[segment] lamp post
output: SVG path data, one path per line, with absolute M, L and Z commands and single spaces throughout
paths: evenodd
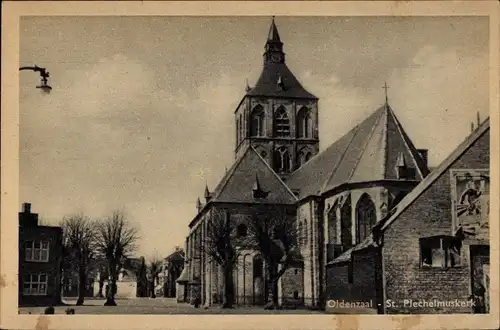
M 52 87 L 48 85 L 49 72 L 44 68 L 39 67 L 35 65 L 35 66 L 31 67 L 27 66 L 19 68 L 19 71 L 28 70 L 41 73 L 40 74 L 41 79 L 41 83 L 38 87 L 37 85 L 36 88 L 40 88 L 45 93 L 49 94 L 52 88 Z

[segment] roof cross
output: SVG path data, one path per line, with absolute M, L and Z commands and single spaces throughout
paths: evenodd
M 384 82 L 384 86 L 382 88 L 384 89 L 385 93 L 385 102 L 388 103 L 388 95 L 387 91 L 389 87 L 388 87 L 386 82 Z

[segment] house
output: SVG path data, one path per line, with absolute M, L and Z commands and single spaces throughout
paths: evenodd
M 488 119 L 482 123 L 478 122 L 478 127 L 429 175 L 407 195 L 380 221 L 375 224 L 368 237 L 327 264 L 327 299 L 331 301 L 371 301 L 380 314 L 409 313 L 415 314 L 436 313 L 460 313 L 487 312 L 489 308 L 489 237 L 490 141 L 490 123 Z M 484 310 L 474 310 L 471 298 L 473 294 L 486 302 Z
M 163 260 L 162 271 L 162 277 L 161 281 L 163 288 L 163 297 L 178 297 L 177 292 L 178 286 L 177 281 L 183 271 L 184 267 L 185 260 L 184 255 L 184 251 L 181 247 L 176 247 L 175 251 L 173 252 Z
M 39 225 L 38 214 L 31 212 L 31 203 L 24 203 L 22 212 L 19 212 L 19 267 L 18 276 L 19 290 L 18 301 L 20 306 L 30 305 L 37 306 L 45 306 L 61 304 L 61 289 L 60 285 L 61 279 L 62 246 L 62 227 Z

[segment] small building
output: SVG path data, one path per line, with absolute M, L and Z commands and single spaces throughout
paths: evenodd
M 168 256 L 163 260 L 162 270 L 163 286 L 163 297 L 177 297 L 177 281 L 183 271 L 184 267 L 185 258 L 183 249 L 179 247 L 176 247 L 175 251 Z
M 327 300 L 336 300 L 373 302 L 372 307 L 385 314 L 408 313 L 414 314 L 437 313 L 487 313 L 489 309 L 489 286 L 490 248 L 489 244 L 490 124 L 488 119 L 477 127 L 449 156 L 391 210 L 388 215 L 375 224 L 368 237 L 327 264 Z M 483 308 L 473 309 L 472 301 L 480 301 Z
M 61 279 L 62 245 L 62 227 L 38 225 L 38 214 L 31 212 L 31 203 L 24 203 L 22 212 L 19 213 L 19 261 L 18 276 L 19 306 L 43 306 L 56 305 L 61 303 L 61 289 L 60 285 Z

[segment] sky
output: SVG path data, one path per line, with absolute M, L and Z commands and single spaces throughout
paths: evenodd
M 47 68 L 50 73 L 49 83 L 53 88 L 51 95 L 44 95 L 34 87 L 40 82 L 37 74 L 26 71 L 20 72 L 20 203 L 29 202 L 45 223 L 56 224 L 65 216 L 80 213 L 100 220 L 119 208 L 141 232 L 137 256 L 167 255 L 178 245 L 183 246 L 189 223 L 196 214 L 196 199 L 203 196 L 205 184 L 212 190 L 234 161 L 235 132 L 233 112 L 245 93 L 246 79 L 252 86 L 262 71 L 264 47 L 271 17 L 125 17 L 22 17 L 20 27 L 20 66 L 36 65 Z M 488 19 L 480 17 L 276 17 L 289 68 L 308 91 L 319 97 L 319 123 L 320 151 L 325 148 L 383 104 L 385 97 L 382 87 L 387 81 L 389 103 L 417 148 L 429 148 L 429 166 L 437 166 L 470 132 L 470 125 L 479 110 L 482 120 L 489 114 L 489 50 Z

